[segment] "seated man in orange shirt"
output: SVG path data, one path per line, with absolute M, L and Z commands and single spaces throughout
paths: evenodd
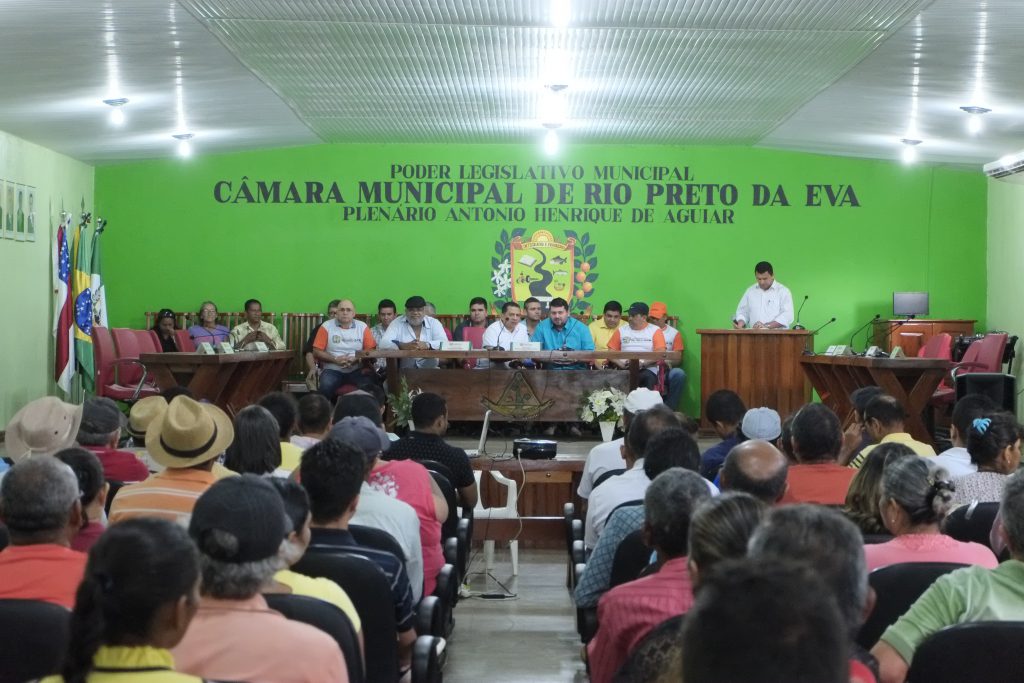
M 7 472 L 0 487 L 0 518 L 7 527 L 11 544 L 0 553 L 0 599 L 39 600 L 59 604 L 69 609 L 73 608 L 77 587 L 84 573 L 86 554 L 70 549 L 70 541 L 82 526 L 82 515 L 78 481 L 70 467 L 55 458 L 46 456 L 22 460 Z
M 364 371 L 361 360 L 355 357 L 356 351 L 367 351 L 375 349 L 377 345 L 370 328 L 363 322 L 355 318 L 354 304 L 351 300 L 343 299 L 337 305 L 334 319 L 325 321 L 318 330 L 312 346 L 314 356 L 324 366 L 320 376 L 319 391 L 332 402 L 338 389 L 347 384 L 363 387 L 373 381 L 374 375 Z
M 831 409 L 822 404 L 811 403 L 803 406 L 793 418 L 791 428 L 791 442 L 798 464 L 789 467 L 787 479 L 788 489 L 780 502 L 784 504 L 802 502 L 829 505 L 843 505 L 851 481 L 857 470 L 837 464 L 837 460 L 842 444 L 842 434 L 839 418 Z
M 651 305 L 648 321 L 660 329 L 665 337 L 666 350 L 683 352 L 684 348 L 682 333 L 667 323 L 667 306 L 662 302 L 655 301 Z M 670 368 L 667 376 L 668 392 L 664 402 L 675 412 L 678 408 L 686 378 L 686 374 L 681 367 L 672 367 L 668 364 Z
M 618 351 L 650 352 L 672 350 L 682 350 L 682 341 L 679 332 L 665 324 L 664 329 L 647 318 L 651 310 L 644 302 L 635 302 L 628 308 L 628 325 L 614 331 L 608 343 L 608 349 Z M 673 410 L 677 410 L 686 376 L 680 368 L 670 368 L 667 378 L 669 389 L 665 403 Z M 659 369 L 656 361 L 640 361 L 641 368 L 648 370 L 640 378 L 640 387 L 653 388 L 658 384 Z M 664 323 L 666 313 L 664 304 L 656 304 L 654 312 L 660 314 L 659 320 Z M 612 362 L 622 368 L 626 368 L 628 362 L 623 360 L 613 360 Z M 666 332 L 671 336 L 674 348 L 669 349 Z

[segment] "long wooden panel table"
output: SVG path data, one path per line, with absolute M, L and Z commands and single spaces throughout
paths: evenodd
M 180 352 L 148 353 L 140 354 L 140 359 L 160 389 L 164 390 L 177 386 L 186 386 L 197 400 L 205 399 L 233 415 L 243 408 L 255 402 L 265 394 L 278 388 L 287 371 L 289 363 L 293 356 L 291 350 L 260 352 L 238 352 L 231 354 L 205 354 Z
M 934 391 L 954 365 L 946 360 L 919 358 L 873 358 L 857 356 L 835 356 L 815 355 L 801 358 L 801 366 L 823 402 L 835 411 L 844 424 L 848 422 L 854 409 L 848 397 L 856 389 L 867 386 L 877 386 L 900 401 L 907 413 L 906 428 L 915 439 L 933 444 L 933 439 L 925 425 L 923 416 Z
M 677 365 L 681 359 L 681 352 L 653 352 L 649 353 L 621 352 L 540 351 L 522 352 L 478 350 L 464 351 L 371 351 L 358 353 L 361 358 L 386 358 L 388 391 L 394 393 L 404 377 L 410 389 L 418 388 L 439 394 L 446 399 L 450 420 L 481 420 L 486 409 L 492 410 L 491 420 L 527 420 L 545 422 L 577 422 L 580 399 L 584 393 L 611 386 L 626 392 L 637 387 L 640 377 L 640 361 L 669 361 Z M 629 370 L 607 370 L 507 369 L 501 363 L 511 360 L 532 360 L 544 363 L 561 362 L 590 362 L 605 359 L 629 360 Z M 430 369 L 400 368 L 400 361 L 407 358 L 468 359 L 488 359 L 491 365 L 484 369 Z

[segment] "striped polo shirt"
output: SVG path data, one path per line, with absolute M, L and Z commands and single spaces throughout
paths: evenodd
M 138 483 L 125 486 L 118 491 L 111 506 L 109 518 L 111 523 L 138 517 L 156 517 L 187 524 L 189 520 L 196 501 L 218 478 L 212 473 L 204 470 L 191 468 L 173 469 L 168 468 Z

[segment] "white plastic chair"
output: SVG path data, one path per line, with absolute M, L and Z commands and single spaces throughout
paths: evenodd
M 496 482 L 506 487 L 507 491 L 507 501 L 504 506 L 488 508 L 483 507 L 482 499 L 483 489 L 481 481 L 483 472 L 479 470 L 474 470 L 478 494 L 478 498 L 474 511 L 474 529 L 484 528 L 478 523 L 482 520 L 519 519 L 520 516 L 517 509 L 518 485 L 516 481 L 506 477 L 501 473 L 495 470 L 489 471 Z M 494 568 L 494 554 L 495 544 L 494 540 L 484 539 L 483 543 L 484 549 L 485 567 L 488 572 Z M 513 576 L 518 575 L 518 540 L 512 539 L 509 543 Z

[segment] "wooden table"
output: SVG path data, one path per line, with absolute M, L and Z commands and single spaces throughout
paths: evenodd
M 564 548 L 565 542 L 563 507 L 565 502 L 574 501 L 578 516 L 586 518 L 585 500 L 576 495 L 586 456 L 572 456 L 568 459 L 535 460 L 508 458 L 496 459 L 484 456 L 470 460 L 474 469 L 483 471 L 480 494 L 484 507 L 500 507 L 506 504 L 506 487 L 497 483 L 487 472 L 495 470 L 518 483 L 519 489 L 518 508 L 523 526 L 520 534 L 520 520 L 495 520 L 477 519 L 474 523 L 474 536 L 479 539 L 508 540 L 517 537 L 525 547 Z
M 529 420 L 543 422 L 578 422 L 581 395 L 592 390 L 614 387 L 626 392 L 638 386 L 641 371 L 640 361 L 669 361 L 677 365 L 681 360 L 681 352 L 658 352 L 642 353 L 605 351 L 599 352 L 562 351 L 546 352 L 522 352 L 481 350 L 461 351 L 360 351 L 360 358 L 386 358 L 388 391 L 393 393 L 405 378 L 410 389 L 418 388 L 440 394 L 447 402 L 449 420 L 480 421 L 487 409 L 492 411 L 491 420 Z M 561 362 L 590 362 L 604 359 L 620 359 L 629 361 L 629 370 L 609 370 L 507 369 L 501 363 L 511 360 L 532 360 L 544 363 Z M 399 368 L 400 361 L 406 358 L 469 359 L 490 359 L 489 367 L 482 369 L 429 369 Z
M 801 358 L 801 366 L 823 402 L 835 411 L 844 424 L 848 422 L 854 409 L 848 397 L 856 389 L 867 386 L 877 386 L 901 402 L 907 414 L 906 429 L 918 441 L 935 443 L 922 417 L 936 388 L 953 367 L 953 363 L 938 359 L 912 358 L 872 358 L 857 356 L 835 356 L 815 355 Z
M 287 372 L 288 365 L 294 355 L 290 350 L 260 352 L 238 352 L 231 354 L 208 354 L 173 352 L 140 354 L 140 359 L 161 391 L 177 386 L 186 386 L 197 400 L 205 399 L 223 409 L 232 416 L 243 408 L 255 402 L 268 392 L 276 390 Z
M 775 409 L 784 417 L 811 400 L 811 389 L 799 363 L 805 351 L 813 351 L 813 335 L 806 330 L 728 329 L 698 329 L 701 339 L 701 394 L 702 430 L 711 428 L 703 411 L 708 397 L 717 390 L 728 389 L 737 393 L 748 408 L 767 407 Z

